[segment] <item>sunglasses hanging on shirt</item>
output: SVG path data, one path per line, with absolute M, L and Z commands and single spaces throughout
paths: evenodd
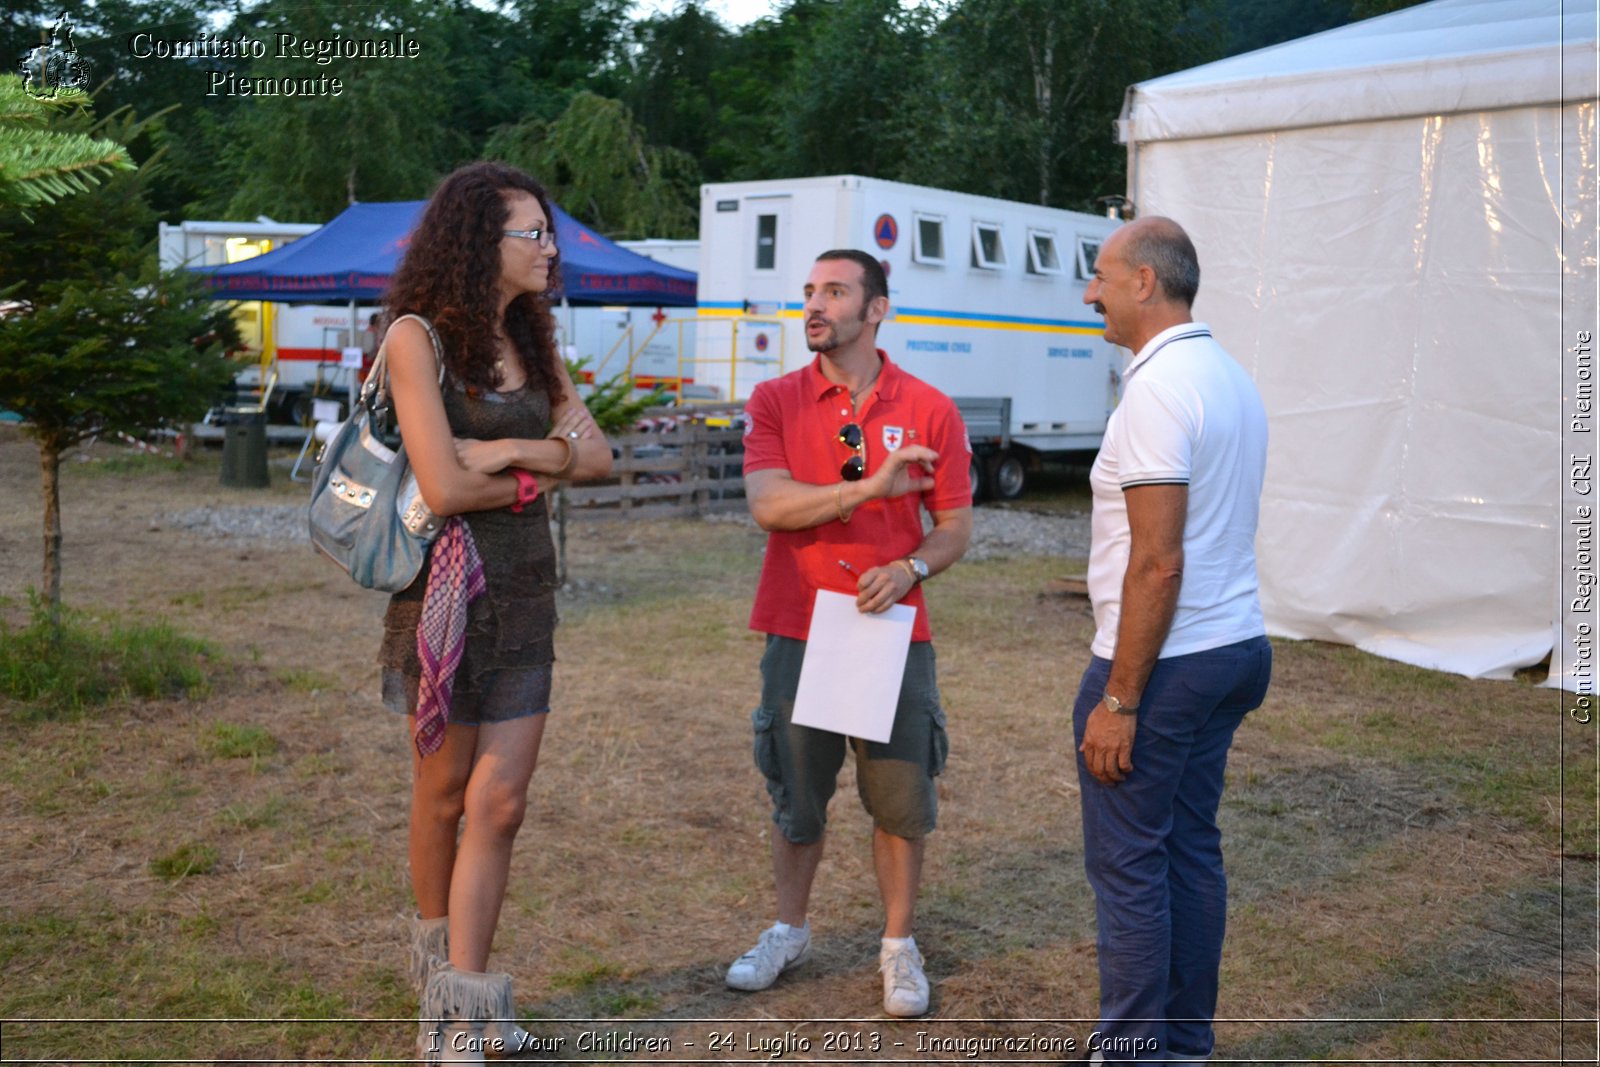
M 861 480 L 865 474 L 866 458 L 864 435 L 860 426 L 854 422 L 844 425 L 838 432 L 836 439 L 857 453 L 851 457 L 841 466 L 840 475 L 843 480 L 852 482 Z

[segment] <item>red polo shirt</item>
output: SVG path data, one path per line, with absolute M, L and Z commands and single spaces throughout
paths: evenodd
M 838 439 L 839 429 L 852 421 L 863 428 L 868 476 L 879 469 L 887 453 L 906 443 L 922 444 L 940 454 L 934 469 L 935 487 L 924 493 L 867 501 L 855 509 L 848 524 L 833 520 L 806 530 L 770 532 L 750 622 L 752 630 L 806 640 L 817 588 L 824 588 L 854 596 L 859 573 L 915 553 L 925 536 L 921 508 L 934 512 L 971 506 L 972 500 L 969 466 L 971 449 L 956 405 L 938 390 L 896 367 L 880 349 L 883 364 L 876 390 L 859 413 L 851 414 L 848 390 L 827 380 L 820 370 L 820 354 L 809 366 L 757 386 L 746 405 L 744 473 L 781 468 L 799 482 L 830 486 L 841 481 L 841 466 L 855 453 Z M 916 607 L 913 640 L 932 639 L 921 586 L 915 586 L 901 602 Z M 854 575 L 839 565 L 842 559 L 856 569 Z

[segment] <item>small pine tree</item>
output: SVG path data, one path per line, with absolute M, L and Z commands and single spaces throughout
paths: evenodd
M 237 337 L 225 313 L 189 275 L 158 270 L 154 254 L 156 219 L 145 200 L 150 163 L 51 202 L 35 203 L 27 216 L 19 205 L 0 206 L 0 409 L 18 413 L 40 452 L 44 523 L 43 594 L 51 625 L 59 624 L 61 598 L 59 468 L 64 451 L 97 434 L 139 433 L 202 416 L 235 372 L 222 350 Z M 126 145 L 146 126 L 125 110 L 96 123 L 84 108 L 51 114 L 52 131 Z
M 665 387 L 659 384 L 646 394 L 635 397 L 633 380 L 625 374 L 618 374 L 604 382 L 596 382 L 592 392 L 585 400 L 586 407 L 603 433 L 609 434 L 627 431 L 645 411 L 662 406 L 668 401 L 669 394 Z M 590 360 L 586 357 L 577 361 L 567 360 L 567 367 L 573 381 L 577 382 Z
M 82 93 L 70 91 L 55 98 L 41 99 L 29 95 L 21 78 L 13 75 L 0 75 L 0 205 L 26 210 L 31 206 L 52 203 L 63 197 L 87 191 L 102 178 L 134 167 L 123 144 L 77 131 L 48 128 L 50 120 L 85 103 Z

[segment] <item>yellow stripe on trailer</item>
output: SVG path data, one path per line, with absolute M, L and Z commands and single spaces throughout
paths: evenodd
M 892 312 L 886 324 L 1050 333 L 1089 336 L 1102 336 L 1104 327 L 1061 323 L 1020 322 L 997 319 L 965 317 L 961 318 Z M 779 319 L 796 320 L 803 318 L 803 310 L 789 309 L 757 315 L 750 314 L 739 308 L 699 307 L 696 312 L 699 317 L 722 319 L 744 319 L 769 322 Z
M 958 319 L 916 315 L 898 315 L 888 321 L 908 325 L 990 329 L 1016 331 L 1074 334 L 1096 336 L 1103 334 L 1103 328 L 1037 323 L 1023 323 L 992 320 Z
M 753 313 L 738 308 L 702 307 L 696 309 L 697 316 L 707 318 L 737 318 L 755 321 L 773 321 L 779 319 L 798 319 L 803 316 L 800 309 L 788 309 L 770 312 Z

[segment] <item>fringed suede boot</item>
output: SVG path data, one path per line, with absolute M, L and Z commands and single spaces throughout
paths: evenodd
M 443 916 L 433 919 L 422 919 L 419 914 L 414 914 L 408 921 L 410 936 L 410 958 L 408 971 L 411 984 L 416 995 L 420 997 L 425 989 L 433 966 L 436 962 L 448 960 L 448 918 Z
M 419 1014 L 419 1054 L 425 1064 L 483 1064 L 490 1048 L 499 1042 L 486 1031 L 486 1022 L 510 1019 L 513 1011 L 511 980 L 508 974 L 463 972 L 442 961 L 433 970 L 423 994 Z M 497 1050 L 501 1056 L 516 1052 L 515 1048 L 502 1048 Z
M 411 940 L 409 973 L 412 985 L 420 998 L 423 994 L 433 970 L 449 959 L 448 918 L 424 919 L 414 914 L 409 921 Z M 529 1034 L 514 1023 L 514 1009 L 508 1009 L 504 1014 L 487 1022 L 485 1026 L 483 1056 L 489 1060 L 513 1056 L 522 1051 L 532 1051 L 535 1047 Z

